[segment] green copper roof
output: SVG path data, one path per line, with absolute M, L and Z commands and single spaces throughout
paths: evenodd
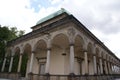
M 58 11 L 54 13 L 43 18 L 39 20 L 36 24 L 37 25 L 43 22 L 53 18 L 65 12 L 66 13 L 69 15 L 70 15 L 70 13 L 64 9 L 62 7 L 61 10 Z

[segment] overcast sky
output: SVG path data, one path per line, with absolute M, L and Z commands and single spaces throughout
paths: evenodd
M 99 39 L 114 53 L 120 58 L 120 0 L 0 0 L 0 23 L 3 27 L 4 25 L 11 26 L 15 26 L 20 30 L 25 30 L 26 32 L 27 33 L 31 31 L 30 27 L 31 27 L 36 24 L 37 21 L 46 16 L 52 13 L 61 9 L 62 8 L 64 8 L 72 14 L 82 23 Z

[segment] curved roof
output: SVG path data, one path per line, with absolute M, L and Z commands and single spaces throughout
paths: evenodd
M 39 20 L 36 24 L 36 25 L 40 24 L 44 22 L 57 16 L 63 13 L 67 13 L 69 15 L 71 14 L 63 8 L 60 8 L 62 9 L 54 13 L 52 13 L 52 14 L 45 17 Z

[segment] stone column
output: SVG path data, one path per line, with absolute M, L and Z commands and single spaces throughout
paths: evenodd
M 9 67 L 9 71 L 7 72 L 11 72 L 12 69 L 13 59 L 15 57 L 11 56 L 10 64 Z
M 115 74 L 115 66 L 113 62 L 113 74 Z
M 112 74 L 114 74 L 114 66 L 113 62 L 111 62 Z
M 120 65 L 119 67 L 119 75 L 120 73 Z
M 93 57 L 94 69 L 94 74 L 97 74 L 97 70 L 96 61 L 96 55 L 94 53 Z
M 32 73 L 33 64 L 34 58 L 34 53 L 36 52 L 32 51 L 30 62 L 30 67 L 29 72 Z
M 17 72 L 20 72 L 21 68 L 22 60 L 22 54 L 20 54 L 18 66 L 18 68 Z
M 108 74 L 108 70 L 106 60 L 104 60 L 104 62 L 106 74 Z
M 7 60 L 5 56 L 2 67 L 1 72 L 4 72 L 6 61 Z
M 70 74 L 74 74 L 74 44 L 70 44 Z
M 110 71 L 112 75 L 112 63 L 110 61 Z
M 107 74 L 111 74 L 110 62 L 108 60 L 108 71 L 109 73 Z
M 85 49 L 84 54 L 85 66 L 85 73 L 87 76 L 88 72 L 88 62 L 87 51 Z
M 100 64 L 100 73 L 103 74 L 103 69 L 102 62 L 102 58 L 101 57 L 99 58 Z
M 45 72 L 47 74 L 49 74 L 49 70 L 50 62 L 50 57 L 51 49 L 47 49 L 47 59 L 46 63 Z

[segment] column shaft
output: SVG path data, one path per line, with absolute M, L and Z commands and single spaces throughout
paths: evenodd
M 30 67 L 29 72 L 32 73 L 33 64 L 34 56 L 34 52 L 32 52 L 30 62 Z
M 108 62 L 108 71 L 109 73 L 107 74 L 111 74 L 110 62 Z
M 70 45 L 70 73 L 74 73 L 74 45 Z
M 103 68 L 102 63 L 102 59 L 100 57 L 99 61 L 100 59 L 100 73 L 103 74 Z
M 47 52 L 47 58 L 45 71 L 46 74 L 49 74 L 49 70 L 50 62 L 50 51 L 52 50 L 48 49 Z
M 112 66 L 110 61 L 109 65 L 110 63 L 110 72 L 112 75 Z
M 9 71 L 10 73 L 12 69 L 13 59 L 14 57 L 12 55 L 10 62 Z
M 88 61 L 87 52 L 85 50 L 84 54 L 85 66 L 85 74 L 88 74 Z
M 93 58 L 94 66 L 94 74 L 97 74 L 97 70 L 96 61 L 96 56 L 94 54 Z
M 108 74 L 108 68 L 107 67 L 106 60 L 104 60 L 104 62 L 106 74 Z
M 19 59 L 18 68 L 17 72 L 20 72 L 21 68 L 22 60 L 22 55 L 20 55 Z
M 7 60 L 5 56 L 2 67 L 1 72 L 4 72 L 6 61 Z

